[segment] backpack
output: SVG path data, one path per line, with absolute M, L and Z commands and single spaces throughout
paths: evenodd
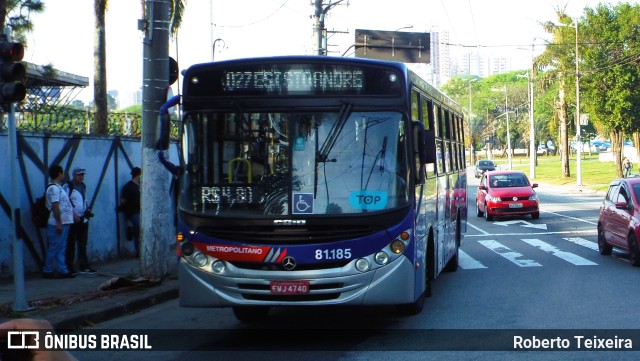
M 46 203 L 46 192 L 50 186 L 54 184 L 49 184 L 46 189 L 42 197 L 37 198 L 31 206 L 31 213 L 32 221 L 36 227 L 41 228 L 46 228 L 47 226 L 51 210 L 47 208 Z

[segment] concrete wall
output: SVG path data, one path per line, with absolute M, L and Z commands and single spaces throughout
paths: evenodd
M 7 133 L 0 133 L 0 231 L 12 228 L 10 205 L 14 196 L 10 195 L 12 177 L 17 177 L 22 235 L 21 239 L 24 246 L 24 263 L 26 272 L 40 271 L 46 250 L 46 231 L 35 228 L 31 221 L 30 205 L 36 197 L 41 197 L 48 182 L 48 167 L 53 164 L 59 164 L 64 168 L 68 176 L 75 167 L 82 167 L 86 169 L 87 200 L 96 216 L 90 220 L 89 230 L 88 253 L 89 261 L 96 262 L 121 257 L 128 257 L 134 254 L 133 243 L 126 240 L 126 227 L 123 216 L 115 211 L 119 200 L 121 190 L 125 183 L 131 179 L 130 170 L 134 167 L 142 167 L 140 138 L 123 138 L 111 136 L 97 137 L 78 135 L 18 134 L 18 174 L 9 174 L 10 164 Z M 7 231 L 0 233 L 0 277 L 10 276 L 13 272 L 13 262 L 12 239 Z M 177 153 L 176 146 L 172 144 L 169 159 L 177 163 Z M 171 181 L 171 176 L 167 171 L 166 178 L 153 180 L 167 183 L 167 190 Z M 146 182 L 143 169 L 142 188 Z M 171 197 L 167 195 L 166 200 L 170 202 Z

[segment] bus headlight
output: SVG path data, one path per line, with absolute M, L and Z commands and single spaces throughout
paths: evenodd
M 387 264 L 389 260 L 389 256 L 384 252 L 379 252 L 375 254 L 374 258 L 375 260 L 378 264 L 383 265 Z
M 195 264 L 199 267 L 203 267 L 207 265 L 208 261 L 208 257 L 204 254 L 199 252 L 195 252 L 192 258 Z
M 212 272 L 219 274 L 225 271 L 226 266 L 224 262 L 225 261 L 218 260 L 213 263 L 211 268 L 212 270 Z
M 360 258 L 362 259 L 358 259 L 355 264 L 356 269 L 361 272 L 365 272 L 369 270 L 369 263 L 366 259 Z
M 403 241 L 399 240 L 395 240 L 390 244 L 390 248 L 392 252 L 396 254 L 400 254 L 404 252 L 405 248 L 405 244 Z
M 185 242 L 180 245 L 180 246 L 182 253 L 185 256 L 189 256 L 193 255 L 194 251 L 194 248 L 192 243 L 190 242 Z

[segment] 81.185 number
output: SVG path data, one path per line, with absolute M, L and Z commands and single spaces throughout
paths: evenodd
M 350 247 L 345 249 L 328 249 L 320 250 L 322 249 L 315 250 L 315 258 L 318 260 L 332 260 L 351 259 L 351 251 Z

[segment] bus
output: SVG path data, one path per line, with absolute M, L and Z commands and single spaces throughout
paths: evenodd
M 458 250 L 467 225 L 467 189 L 462 109 L 458 104 L 411 71 L 405 64 L 378 60 L 319 56 L 291 56 L 232 60 L 193 65 L 184 72 L 183 93 L 162 106 L 157 150 L 166 150 L 170 144 L 168 108 L 180 102 L 179 164 L 171 164 L 160 151 L 160 159 L 177 178 L 176 216 L 180 306 L 185 307 L 231 307 L 239 321 L 252 322 L 266 318 L 271 307 L 326 305 L 395 305 L 402 314 L 413 315 L 422 312 L 426 297 L 431 296 L 431 283 L 443 271 L 455 271 L 458 267 Z

